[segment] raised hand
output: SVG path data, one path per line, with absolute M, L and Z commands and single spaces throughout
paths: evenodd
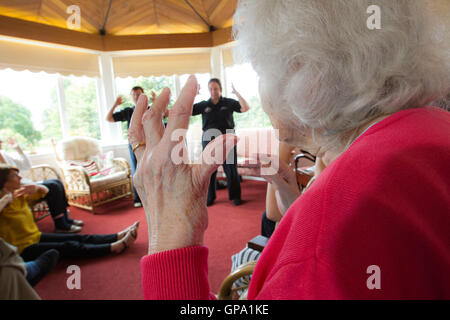
M 236 94 L 234 95 L 239 96 L 240 95 L 238 91 L 235 89 L 234 84 L 231 84 L 232 88 L 232 94 Z
M 208 220 L 206 202 L 207 190 L 211 175 L 226 158 L 227 151 L 232 150 L 237 142 L 236 136 L 227 134 L 217 138 L 209 144 L 202 154 L 202 163 L 190 165 L 186 148 L 186 132 L 192 112 L 193 102 L 198 89 L 197 79 L 191 75 L 171 110 L 167 128 L 163 127 L 162 115 L 170 100 L 170 90 L 166 87 L 147 110 L 148 98 L 143 93 L 139 98 L 131 122 L 128 134 L 130 143 L 134 149 L 137 160 L 137 168 L 134 178 L 135 186 L 143 203 L 149 227 L 149 253 L 153 253 L 168 250 L 203 244 L 203 236 L 208 224 Z
M 9 147 L 13 149 L 15 149 L 19 146 L 16 140 L 12 137 L 9 137 L 6 139 Z
M 153 103 L 156 99 L 156 94 L 152 89 L 151 94 L 150 101 Z
M 118 106 L 122 104 L 123 102 L 123 100 L 121 96 L 118 96 L 115 102 L 114 106 Z

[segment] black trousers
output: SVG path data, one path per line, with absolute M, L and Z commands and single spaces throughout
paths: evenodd
M 227 184 L 229 196 L 229 200 L 241 199 L 241 194 L 240 179 L 237 168 L 237 148 L 234 146 L 234 150 L 229 153 L 225 162 L 222 166 L 227 179 Z M 208 191 L 208 200 L 214 200 L 216 197 L 216 183 L 217 169 L 211 176 Z M 203 140 L 202 143 L 203 151 L 208 143 L 212 141 L 214 138 L 213 136 L 211 140 Z
M 117 234 L 92 235 L 80 234 L 68 234 L 46 233 L 42 233 L 40 240 L 38 243 L 28 246 L 22 251 L 21 255 L 24 261 L 29 261 L 34 260 L 47 250 L 56 249 L 60 254 L 61 258 L 93 258 L 103 256 L 110 253 L 110 249 L 111 243 L 117 241 Z
M 46 180 L 40 183 L 45 186 L 49 189 L 49 191 L 44 199 L 46 200 L 50 213 L 53 218 L 58 215 L 66 212 L 68 206 L 68 202 L 67 200 L 63 183 L 59 180 L 55 179 L 49 179 L 51 180 Z

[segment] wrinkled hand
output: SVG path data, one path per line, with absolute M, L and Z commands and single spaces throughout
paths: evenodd
M 281 214 L 284 215 L 288 209 L 295 201 L 301 194 L 301 192 L 298 186 L 297 181 L 296 174 L 292 168 L 283 161 L 278 161 L 279 168 L 276 174 L 272 175 L 262 175 L 269 183 L 271 183 L 275 190 L 275 195 L 277 202 L 278 208 Z M 266 156 L 260 156 L 265 163 L 269 163 L 271 160 L 271 158 Z
M 198 85 L 195 76 L 190 76 L 178 99 L 171 109 L 167 129 L 163 127 L 162 114 L 170 101 L 170 90 L 166 87 L 147 111 L 148 99 L 143 93 L 139 98 L 132 117 L 128 134 L 130 143 L 133 147 L 145 141 L 145 145 L 138 147 L 135 151 L 137 162 L 137 168 L 134 177 L 135 186 L 143 203 L 149 227 L 149 253 L 153 253 L 168 250 L 203 244 L 203 236 L 208 224 L 206 201 L 207 192 L 210 176 L 225 159 L 227 152 L 223 152 L 223 147 L 231 151 L 237 142 L 237 138 L 233 135 L 223 135 L 217 138 L 209 144 L 202 154 L 202 164 L 189 164 L 186 146 L 186 134 Z M 209 156 L 214 150 L 216 161 L 212 162 Z M 174 134 L 177 138 L 173 139 Z

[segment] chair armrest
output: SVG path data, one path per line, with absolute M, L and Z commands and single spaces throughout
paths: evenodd
M 251 261 L 241 265 L 238 267 L 224 279 L 219 290 L 218 297 L 219 300 L 232 300 L 232 287 L 234 282 L 240 278 L 253 274 L 257 261 Z
M 128 162 L 126 159 L 119 157 L 118 158 L 114 158 L 113 161 L 114 166 L 118 167 L 122 171 L 126 171 L 128 174 L 129 176 L 131 173 L 131 168 Z
M 250 248 L 260 252 L 262 252 L 266 245 L 269 240 L 270 239 L 266 237 L 261 235 L 259 235 L 254 238 L 250 240 L 247 244 L 248 248 Z
M 57 171 L 56 169 L 49 165 L 43 164 L 45 165 L 40 165 L 34 166 L 30 169 L 32 180 L 35 181 L 48 180 L 52 175 L 56 177 L 56 179 L 61 180 L 61 176 L 60 175 Z M 38 180 L 37 176 L 38 177 L 40 178 Z

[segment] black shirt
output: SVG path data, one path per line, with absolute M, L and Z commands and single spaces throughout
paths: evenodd
M 220 97 L 218 102 L 215 106 L 211 99 L 194 104 L 193 109 L 192 115 L 202 115 L 202 130 L 205 131 L 209 129 L 219 129 L 222 133 L 226 133 L 226 129 L 234 129 L 235 126 L 233 116 L 233 112 L 241 112 L 241 107 L 240 103 L 236 100 L 229 98 Z
M 131 107 L 127 107 L 117 112 L 113 113 L 113 115 L 112 116 L 115 122 L 121 122 L 126 121 L 127 123 L 127 130 L 129 127 L 130 123 L 135 107 L 135 106 Z M 146 107 L 149 108 L 150 108 L 150 106 Z M 166 125 L 166 120 L 165 123 Z
M 126 121 L 127 123 L 127 128 L 129 128 L 130 123 L 133 112 L 134 112 L 135 106 L 131 107 L 127 107 L 117 112 L 113 113 L 113 115 L 112 116 L 115 122 L 122 121 L 120 122 Z

